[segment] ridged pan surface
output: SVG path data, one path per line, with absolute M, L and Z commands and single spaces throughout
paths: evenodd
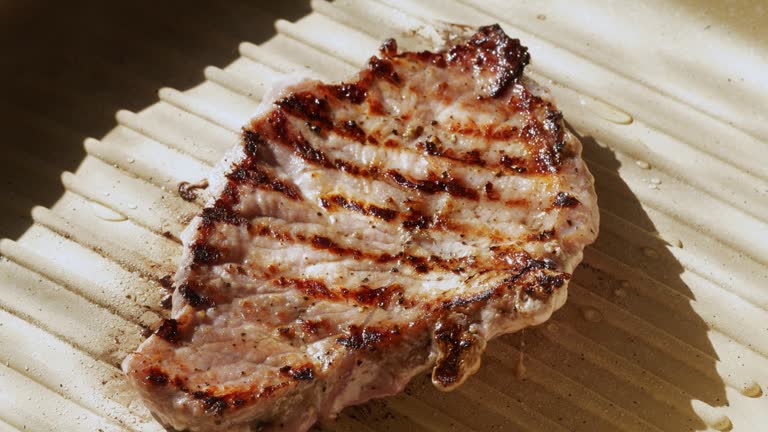
M 768 127 L 765 116 L 768 93 L 768 44 L 768 8 L 759 2 L 738 1 L 704 7 L 695 2 L 508 2 L 500 0 L 353 0 L 311 3 L 315 11 L 296 22 L 277 21 L 275 37 L 260 45 L 240 44 L 240 57 L 225 68 L 207 67 L 205 82 L 187 91 L 161 89 L 159 102 L 137 113 L 118 112 L 117 127 L 101 139 L 86 139 L 87 156 L 75 172 L 61 175 L 67 191 L 52 208 L 33 208 L 34 225 L 17 240 L 0 243 L 0 430 L 162 431 L 126 384 L 118 364 L 167 313 L 159 304 L 166 293 L 159 279 L 174 272 L 181 249 L 178 235 L 205 200 L 204 192 L 192 203 L 177 195 L 178 183 L 202 180 L 225 152 L 238 142 L 238 133 L 273 82 L 293 73 L 340 81 L 358 70 L 386 37 L 428 41 L 440 37 L 441 21 L 479 26 L 496 22 L 529 47 L 532 57 L 530 76 L 551 89 L 559 108 L 584 145 L 584 157 L 595 178 L 601 213 L 600 236 L 574 274 L 567 303 L 546 325 L 490 342 L 479 373 L 453 393 L 435 391 L 427 376 L 417 377 L 403 394 L 346 409 L 335 423 L 318 426 L 323 431 L 614 431 L 763 430 L 768 423 L 768 210 Z

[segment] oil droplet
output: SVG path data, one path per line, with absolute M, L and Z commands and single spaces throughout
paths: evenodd
M 651 165 L 647 162 L 642 160 L 638 160 L 634 163 L 636 163 L 636 165 L 642 169 L 650 169 L 651 167 Z
M 655 185 L 659 185 L 663 182 L 658 178 L 652 178 L 651 177 L 650 182 Z
M 587 321 L 596 323 L 602 321 L 603 317 L 602 313 L 598 310 L 596 308 L 587 306 L 580 309 L 582 313 L 583 318 Z
M 730 430 L 732 423 L 729 417 L 723 413 L 722 409 L 714 407 L 699 400 L 694 399 L 690 402 L 695 413 L 700 417 L 703 422 L 714 429 L 722 431 Z
M 135 204 L 129 204 L 126 206 L 130 209 L 134 210 L 138 208 L 139 207 Z
M 644 247 L 642 250 L 643 255 L 649 258 L 654 258 L 658 257 L 658 252 L 652 248 Z
M 723 414 L 713 419 L 713 420 L 710 424 L 710 426 L 717 430 L 721 431 L 725 431 L 731 429 L 732 423 L 729 417 Z
M 535 17 L 539 20 L 543 20 L 542 21 L 546 20 L 547 16 L 543 14 L 539 14 Z
M 128 161 L 129 164 L 133 164 L 135 161 L 135 159 L 133 158 L 129 158 Z
M 659 189 L 658 185 L 654 184 L 650 184 L 649 187 L 652 190 L 659 190 Z
M 627 296 L 627 292 L 626 289 L 622 288 L 618 288 L 614 289 L 613 293 L 616 297 L 620 297 L 623 298 Z
M 634 121 L 632 116 L 616 107 L 598 99 L 586 96 L 581 96 L 580 101 L 581 105 L 586 106 L 591 111 L 606 120 L 617 124 L 628 125 Z
M 758 397 L 762 395 L 762 389 L 758 383 L 752 381 L 745 384 L 740 390 L 743 395 L 754 398 Z
M 95 216 L 103 220 L 116 222 L 123 221 L 127 220 L 127 217 L 119 213 L 118 213 L 107 207 L 95 202 L 91 202 L 91 206 Z

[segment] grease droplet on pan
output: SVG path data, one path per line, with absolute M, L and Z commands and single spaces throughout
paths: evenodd
M 651 167 L 651 165 L 647 162 L 642 160 L 638 160 L 635 162 L 637 166 L 643 169 L 650 169 Z
M 116 212 L 109 208 L 105 206 L 95 202 L 91 202 L 91 207 L 94 213 L 94 215 L 100 219 L 108 221 L 117 222 L 124 221 L 128 218 L 121 214 Z
M 612 105 L 598 99 L 587 96 L 581 96 L 580 99 L 581 104 L 600 117 L 615 124 L 627 125 L 631 124 L 634 120 L 632 116 L 624 111 Z
M 758 383 L 754 382 L 749 382 L 744 385 L 740 390 L 743 395 L 754 398 L 758 397 L 762 395 L 762 389 Z
M 583 318 L 587 321 L 596 323 L 602 321 L 603 317 L 602 313 L 598 310 L 596 308 L 587 306 L 580 309 L 582 313 Z

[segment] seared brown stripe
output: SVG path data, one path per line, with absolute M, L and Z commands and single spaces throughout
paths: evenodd
M 351 301 L 359 305 L 371 306 L 374 305 L 385 309 L 394 303 L 401 304 L 404 302 L 404 290 L 402 286 L 398 284 L 391 284 L 375 288 L 364 284 L 352 289 L 340 287 L 329 288 L 323 280 L 311 278 L 291 278 L 281 277 L 273 281 L 274 284 L 283 287 L 287 287 L 291 286 L 298 290 L 308 299 L 318 299 L 334 301 Z
M 328 101 L 309 92 L 301 92 L 299 93 L 293 93 L 286 97 L 275 102 L 276 105 L 290 114 L 317 124 L 326 128 L 330 128 L 333 126 L 332 113 Z
M 320 198 L 321 206 L 327 210 L 329 210 L 336 206 L 343 208 L 347 210 L 359 213 L 364 215 L 376 217 L 385 221 L 390 221 L 398 217 L 399 213 L 395 210 L 377 206 L 373 204 L 367 204 L 354 200 L 348 199 L 341 195 L 333 194 Z
M 278 192 L 293 200 L 302 200 L 301 193 L 297 187 L 286 182 L 278 179 L 270 171 L 256 163 L 248 163 L 235 167 L 226 177 L 236 184 L 246 183 L 254 186 L 260 189 Z
M 388 170 L 385 175 L 394 183 L 404 188 L 409 189 L 416 190 L 423 193 L 434 194 L 440 192 L 446 192 L 453 196 L 475 200 L 478 199 L 478 193 L 473 189 L 468 188 L 458 180 L 447 176 L 440 180 L 436 175 L 432 174 L 430 179 L 424 180 L 416 180 L 410 179 L 395 170 Z

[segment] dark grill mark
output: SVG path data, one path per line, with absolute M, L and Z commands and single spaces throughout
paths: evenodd
M 416 214 L 412 214 L 409 218 L 402 223 L 403 228 L 410 230 L 417 229 L 426 229 L 430 227 L 433 222 L 433 218 L 425 215 Z
M 390 221 L 396 217 L 397 217 L 397 211 L 385 208 L 379 207 L 375 205 L 368 205 L 367 208 L 368 213 L 378 218 L 386 221 Z
M 248 159 L 243 163 L 227 175 L 227 178 L 236 184 L 238 183 L 245 182 L 262 189 L 271 190 L 278 192 L 294 200 L 302 200 L 301 195 L 299 191 L 296 187 L 274 177 L 274 175 L 270 172 L 257 161 Z
M 193 256 L 193 262 L 196 264 L 211 265 L 218 264 L 221 259 L 221 254 L 217 248 L 213 246 L 203 243 L 201 240 L 193 244 L 191 248 Z
M 381 308 L 385 309 L 393 304 L 393 300 L 397 297 L 398 305 L 403 303 L 404 290 L 402 286 L 398 284 L 392 284 L 376 288 L 372 288 L 366 285 L 362 285 L 354 290 L 340 287 L 332 291 L 322 280 L 305 278 L 299 279 L 292 279 L 281 277 L 274 282 L 276 285 L 284 287 L 293 286 L 302 293 L 305 297 L 313 299 L 321 299 L 333 301 L 339 301 L 350 300 L 359 305 L 363 305 L 370 306 L 375 305 Z M 285 327 L 286 333 L 292 330 Z
M 329 210 L 335 205 L 350 211 L 356 212 L 364 215 L 376 217 L 385 221 L 390 221 L 394 219 L 398 216 L 398 211 L 377 206 L 373 204 L 366 204 L 349 199 L 341 195 L 336 194 L 321 198 L 321 204 L 325 209 Z
M 315 377 L 313 368 L 309 364 L 295 369 L 288 365 L 279 368 L 280 373 L 289 376 L 297 381 L 306 381 L 313 380 Z
M 387 38 L 382 44 L 379 49 L 380 54 L 385 57 L 390 57 L 388 58 L 395 57 L 397 54 L 398 46 L 396 40 L 392 38 Z
M 286 286 L 284 285 L 292 284 L 300 291 L 308 297 L 317 298 L 331 299 L 338 298 L 336 294 L 330 291 L 323 281 L 315 279 L 286 279 L 281 277 L 280 279 L 281 285 Z
M 261 135 L 251 130 L 247 129 L 243 129 L 242 134 L 244 145 L 244 149 L 247 156 L 252 157 L 257 157 L 260 148 L 264 147 L 267 143 L 262 139 Z
M 424 193 L 433 194 L 440 192 L 446 192 L 453 196 L 476 200 L 478 196 L 477 192 L 462 185 L 460 181 L 455 179 L 449 178 L 445 180 L 439 180 L 435 179 L 427 180 L 411 180 L 394 170 L 390 170 L 386 172 L 386 176 L 397 185 L 404 188 L 416 190 Z
M 187 302 L 191 306 L 195 308 L 201 308 L 205 309 L 211 307 L 215 305 L 211 299 L 204 295 L 200 294 L 190 287 L 189 283 L 184 283 L 179 287 L 179 291 L 182 296 Z
M 329 129 L 333 127 L 332 114 L 328 101 L 309 92 L 302 92 L 300 93 L 294 93 L 274 103 L 276 105 L 290 114 L 308 121 L 318 124 L 323 127 Z
M 576 206 L 579 204 L 579 200 L 569 194 L 564 192 L 559 192 L 556 196 L 553 202 L 553 207 L 566 208 L 571 208 Z
M 228 406 L 227 402 L 224 398 L 215 396 L 209 396 L 202 399 L 202 403 L 204 408 L 207 413 L 212 414 L 216 416 L 222 416 L 224 411 Z
M 562 287 L 569 276 L 565 274 L 556 274 L 538 273 L 535 278 L 535 283 L 526 286 L 523 290 L 525 294 L 540 300 L 545 300 L 551 296 L 555 289 Z
M 150 384 L 154 386 L 165 386 L 169 382 L 168 375 L 158 367 L 151 367 L 147 372 L 145 377 L 145 381 Z
M 370 288 L 366 286 L 363 286 L 353 294 L 355 300 L 358 304 L 369 305 L 375 305 L 381 308 L 386 309 L 390 304 L 394 297 L 398 297 L 401 303 L 404 295 L 403 287 L 398 284 L 392 284 L 390 285 L 378 288 Z
M 361 104 L 367 98 L 367 89 L 356 83 L 343 83 L 339 85 L 333 85 L 325 87 L 338 99 L 343 100 L 347 100 L 354 104 Z
M 374 76 L 384 79 L 396 85 L 400 82 L 400 77 L 394 69 L 393 63 L 387 59 L 383 59 L 373 56 L 369 61 L 368 68 Z
M 158 281 L 161 286 L 168 291 L 172 291 L 173 289 L 173 276 L 171 275 L 166 275 L 161 278 Z
M 348 335 L 337 339 L 337 343 L 345 347 L 350 350 L 362 350 L 375 351 L 378 346 L 386 344 L 392 341 L 399 333 L 395 328 L 388 330 L 369 327 L 363 328 L 356 325 L 351 325 L 348 329 Z
M 342 123 L 334 130 L 337 134 L 351 139 L 361 143 L 365 143 L 366 139 L 366 134 L 358 125 L 354 120 L 348 120 Z
M 174 319 L 165 319 L 155 333 L 156 335 L 170 343 L 176 343 L 178 340 L 178 322 Z
M 233 225 L 239 225 L 246 224 L 247 220 L 233 211 L 222 207 L 208 207 L 203 209 L 201 213 L 202 225 L 204 227 L 210 226 L 217 222 L 221 222 Z

